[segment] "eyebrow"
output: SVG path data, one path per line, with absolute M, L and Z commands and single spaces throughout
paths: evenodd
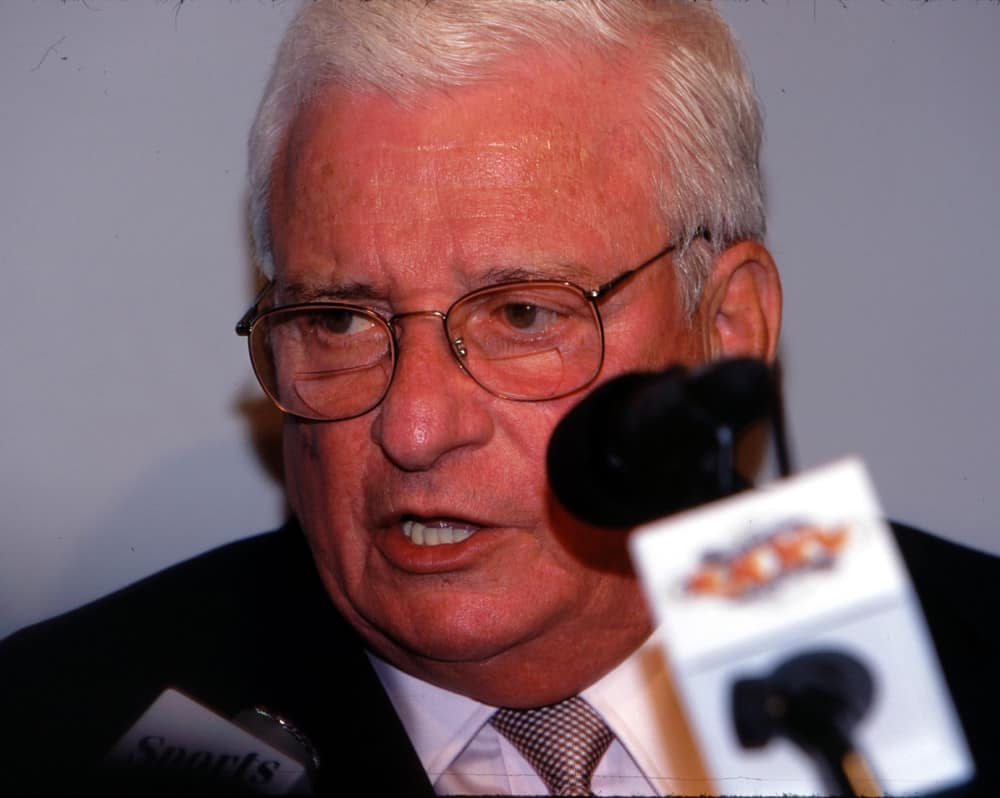
M 337 301 L 354 302 L 364 300 L 372 301 L 382 299 L 385 294 L 368 283 L 357 281 L 352 282 L 325 284 L 310 284 L 299 282 L 288 283 L 281 288 L 282 301 L 296 304 L 328 301 Z
M 339 283 L 316 284 L 301 282 L 291 282 L 281 288 L 282 305 L 330 301 L 356 304 L 384 301 L 388 292 L 364 281 L 350 281 Z M 596 285 L 595 277 L 581 266 L 566 263 L 552 266 L 499 266 L 489 268 L 476 276 L 469 290 L 512 282 L 544 280 L 579 284 L 585 288 L 590 288 L 592 283 Z
M 486 270 L 480 277 L 483 286 L 502 283 L 522 281 L 543 280 L 579 283 L 585 286 L 594 279 L 589 270 L 574 264 L 559 264 L 540 267 L 517 266 L 513 267 L 497 267 Z

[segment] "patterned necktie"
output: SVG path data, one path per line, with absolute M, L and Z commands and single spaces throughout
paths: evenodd
M 591 795 L 591 777 L 598 763 L 615 737 L 596 713 L 583 699 L 575 696 L 556 704 L 534 709 L 499 709 L 489 722 L 509 740 L 539 775 L 552 795 Z

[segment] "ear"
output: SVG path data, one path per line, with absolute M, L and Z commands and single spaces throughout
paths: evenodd
M 712 359 L 744 356 L 757 357 L 772 363 L 776 355 L 781 318 L 782 297 L 780 279 L 772 256 L 762 244 L 754 241 L 742 241 L 731 246 L 718 256 L 705 286 L 700 310 L 706 336 L 706 351 Z

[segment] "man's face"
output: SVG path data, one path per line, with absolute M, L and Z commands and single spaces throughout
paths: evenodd
M 331 423 L 287 422 L 284 447 L 290 501 L 305 529 L 323 581 L 334 602 L 379 654 L 411 673 L 492 704 L 541 703 L 575 692 L 614 666 L 649 633 L 650 622 L 625 553 L 623 533 L 585 527 L 562 512 L 548 491 L 544 455 L 551 430 L 583 392 L 554 401 L 520 402 L 493 397 L 459 369 L 435 316 L 418 316 L 401 321 L 397 370 L 384 402 L 362 417 Z M 510 275 L 568 279 L 589 290 L 663 249 L 672 235 L 656 213 L 627 83 L 593 64 L 583 78 L 546 64 L 508 81 L 427 94 L 410 109 L 381 96 L 327 89 L 298 116 L 274 175 L 271 218 L 279 302 L 330 297 L 371 307 L 386 315 L 424 309 L 445 310 L 457 297 Z M 621 372 L 702 360 L 705 344 L 701 323 L 681 319 L 674 266 L 668 255 L 601 303 L 607 345 L 600 381 Z M 412 524 L 472 534 L 459 542 L 418 545 L 404 533 Z

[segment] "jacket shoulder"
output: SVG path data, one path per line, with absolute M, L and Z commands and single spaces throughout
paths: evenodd
M 354 632 L 334 608 L 319 579 L 300 530 L 296 525 L 233 543 L 167 569 L 90 604 L 12 635 L 0 644 L 0 714 L 18 733 L 5 752 L 10 765 L 0 776 L 0 793 L 9 785 L 32 791 L 79 791 L 110 748 L 167 687 L 178 689 L 226 719 L 252 707 L 263 706 L 292 722 L 360 793 L 367 783 L 386 788 L 393 778 L 408 778 L 410 786 L 426 779 Z M 381 775 L 366 763 L 381 744 L 398 769 L 383 768 Z M 350 737 L 329 721 L 343 713 L 353 718 Z M 351 773 L 365 774 L 365 780 L 353 783 Z
M 1000 558 L 902 524 L 892 524 L 893 531 L 921 605 L 947 684 L 977 767 L 976 793 L 995 794 L 1000 785 L 1000 770 L 995 752 L 995 718 L 1000 716 L 1000 692 L 996 677 L 1000 670 L 1000 640 L 996 632 L 995 615 L 1000 603 Z

